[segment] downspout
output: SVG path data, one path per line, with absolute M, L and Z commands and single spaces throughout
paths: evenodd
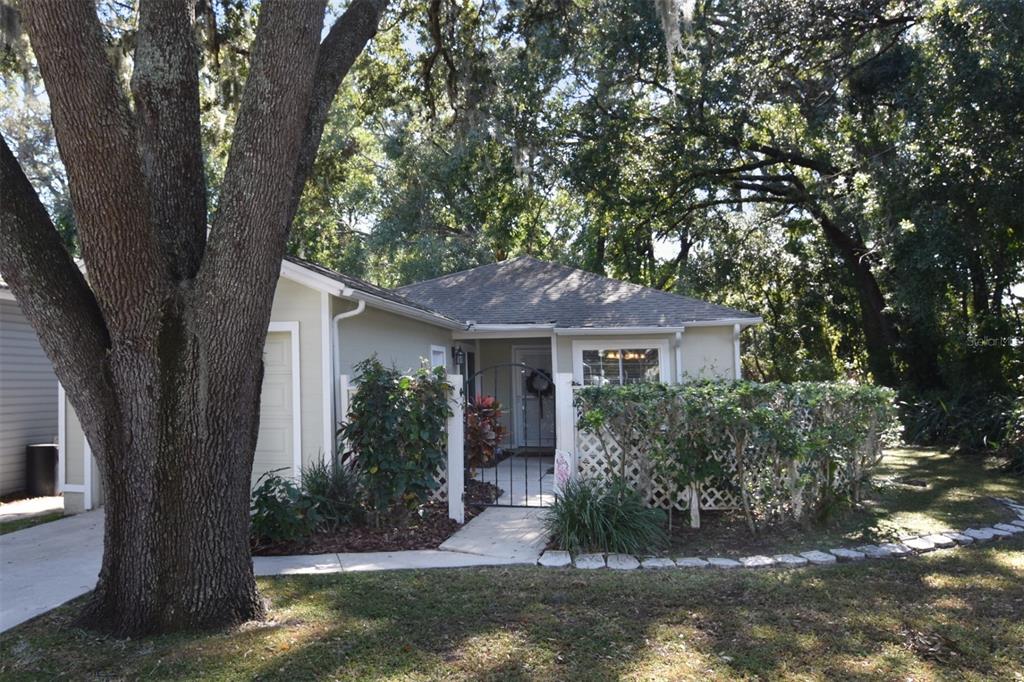
M 341 320 L 354 317 L 364 312 L 366 305 L 365 300 L 359 299 L 355 309 L 335 315 L 332 320 L 333 348 L 332 368 L 333 380 L 335 386 L 333 406 L 333 413 L 337 421 L 339 417 L 338 410 L 341 401 L 340 394 L 341 388 L 339 371 L 341 362 L 340 343 L 340 324 Z M 354 292 L 351 288 L 346 287 L 340 293 L 341 297 L 350 298 Z
M 675 352 L 676 379 L 676 383 L 679 384 L 683 383 L 683 361 L 682 338 L 685 328 L 675 333 L 675 339 L 676 343 Z

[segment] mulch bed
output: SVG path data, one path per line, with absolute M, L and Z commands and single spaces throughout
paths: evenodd
M 405 526 L 385 526 L 378 528 L 363 526 L 350 526 L 335 532 L 321 532 L 301 541 L 258 545 L 252 547 L 253 555 L 268 556 L 435 549 L 462 527 L 448 517 L 447 502 L 431 502 L 422 507 L 419 514 L 411 514 Z M 467 522 L 480 513 L 502 493 L 494 484 L 468 480 L 466 488 L 465 517 Z

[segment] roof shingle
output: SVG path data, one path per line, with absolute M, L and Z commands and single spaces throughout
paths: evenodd
M 449 317 L 481 324 L 550 324 L 562 328 L 648 327 L 677 327 L 688 323 L 724 320 L 759 320 L 751 313 L 618 280 L 527 256 L 510 260 L 491 264 L 398 288 L 397 293 L 414 302 L 440 312 Z

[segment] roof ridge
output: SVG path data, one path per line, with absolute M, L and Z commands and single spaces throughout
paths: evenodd
M 534 260 L 540 260 L 528 254 L 522 254 L 512 258 L 483 264 L 422 280 L 420 280 L 394 288 L 392 291 L 399 291 L 402 289 L 413 287 L 420 285 L 439 281 L 459 275 L 480 270 L 485 268 L 504 265 L 519 260 L 526 258 L 530 258 Z M 543 263 L 548 261 L 539 261 Z

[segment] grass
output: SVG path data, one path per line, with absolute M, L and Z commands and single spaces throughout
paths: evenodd
M 0 636 L 1 679 L 240 679 L 294 680 L 317 679 L 485 679 L 738 679 L 1013 679 L 1024 672 L 1024 542 L 1019 537 L 992 546 L 935 553 L 911 559 L 784 571 L 683 571 L 620 573 L 520 568 L 288 577 L 260 580 L 261 589 L 272 605 L 272 621 L 215 633 L 117 640 L 72 628 L 75 602 Z
M 866 490 L 863 503 L 855 509 L 848 510 L 827 524 L 810 528 L 788 527 L 764 532 L 757 537 L 751 537 L 740 512 L 702 513 L 700 530 L 689 529 L 688 512 L 676 513 L 671 555 L 718 556 L 738 556 L 860 544 L 990 524 L 1007 519 L 1006 509 L 990 498 L 994 496 L 1019 497 L 1024 481 L 1005 472 L 1000 461 L 966 455 L 954 455 L 944 450 L 924 448 L 901 448 L 887 451 L 871 486 Z
M 2 535 L 57 520 L 63 517 L 63 512 L 58 511 L 37 516 L 19 519 L 0 523 L 0 535 Z
M 0 680 L 99 679 L 461 680 L 750 679 L 979 680 L 1024 679 L 1024 534 L 991 545 L 943 551 L 907 559 L 792 570 L 737 571 L 589 572 L 521 567 L 261 578 L 259 587 L 270 603 L 270 621 L 217 632 L 120 640 L 77 629 L 72 624 L 80 599 L 0 635 Z M 930 481 L 926 489 L 891 482 L 874 489 L 867 505 L 831 528 L 816 531 L 815 540 L 929 531 L 990 523 L 1008 517 L 1005 510 L 990 503 L 988 495 L 1020 497 L 1021 483 L 975 460 L 954 458 L 937 451 L 906 450 L 891 453 L 880 475 Z M 803 543 L 803 539 L 775 534 L 772 543 Z M 704 529 L 719 543 L 727 536 L 712 527 Z

